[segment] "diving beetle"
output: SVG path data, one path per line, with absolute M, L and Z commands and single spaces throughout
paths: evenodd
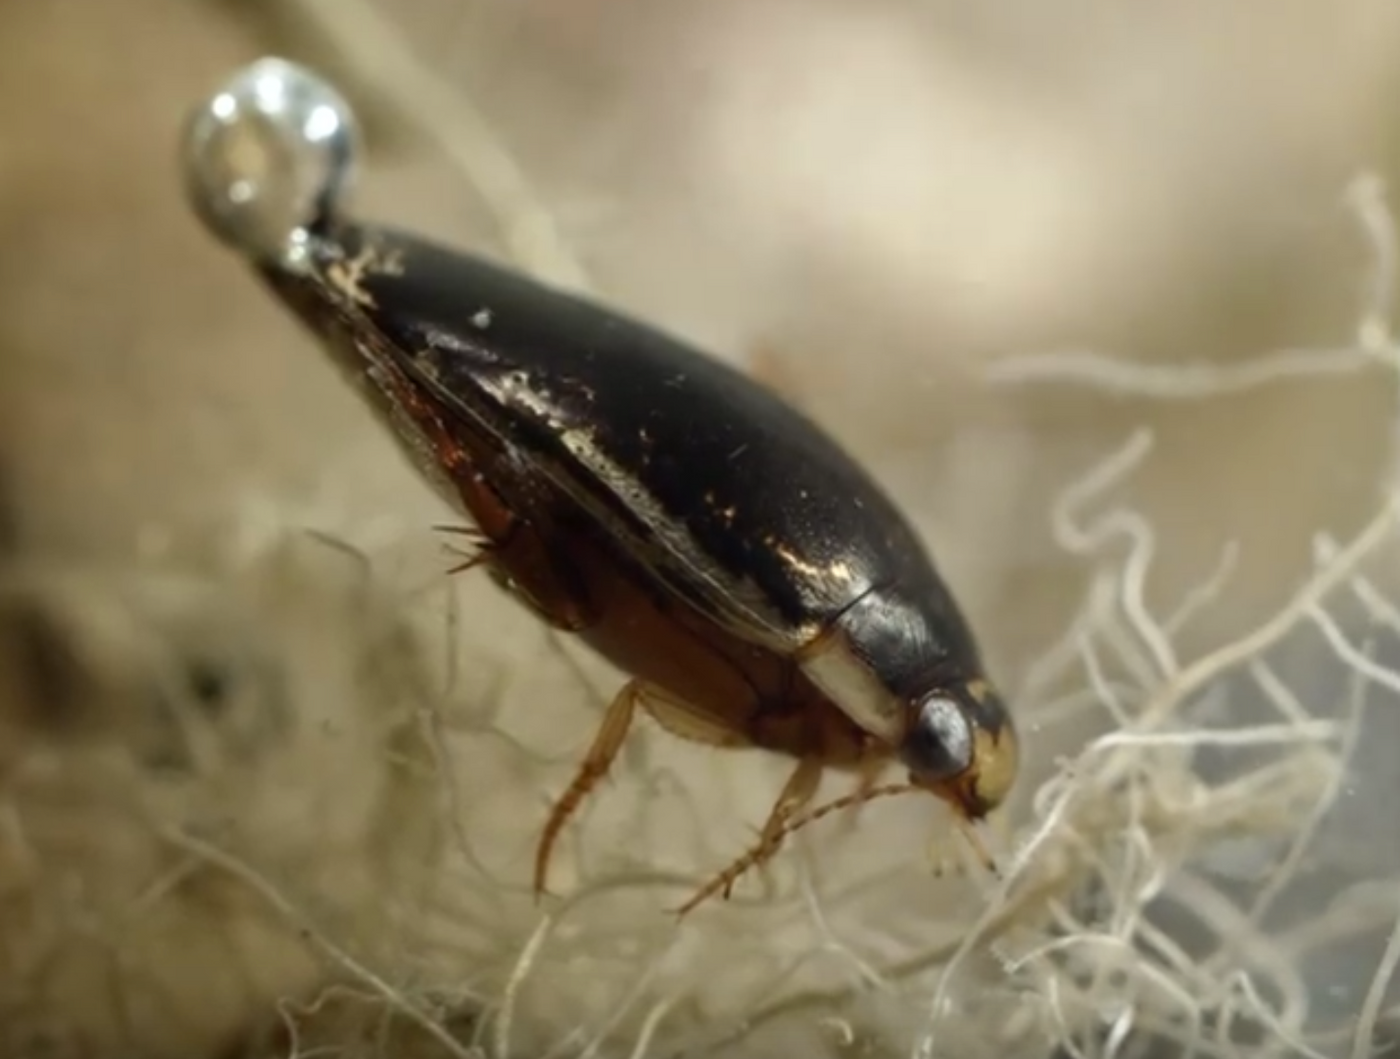
M 355 221 L 343 209 L 357 142 L 352 113 L 335 89 L 298 65 L 267 58 L 242 71 L 190 118 L 184 168 L 193 204 L 213 233 L 245 255 L 268 286 L 318 338 L 429 480 L 470 520 L 480 548 L 470 559 L 553 628 L 574 634 L 631 677 L 607 708 L 590 749 L 544 825 L 535 860 L 534 891 L 545 893 L 551 850 L 565 822 L 610 766 L 640 708 L 673 734 L 714 747 L 759 747 L 796 759 L 754 847 L 682 908 L 729 888 L 742 870 L 767 858 L 791 829 L 834 807 L 907 790 L 931 791 L 973 822 L 1003 802 L 1016 777 L 1018 753 L 1014 723 L 987 674 L 972 629 L 909 522 L 861 465 L 816 424 L 751 377 L 651 326 L 467 253 L 400 230 Z M 855 774 L 855 792 L 818 810 L 807 810 L 827 768 Z M 877 774 L 895 760 L 908 771 L 908 783 L 877 788 Z

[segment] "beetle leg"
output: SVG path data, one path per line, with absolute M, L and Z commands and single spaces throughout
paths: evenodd
M 450 576 L 465 572 L 489 560 L 495 545 L 482 531 L 474 527 L 464 526 L 438 526 L 433 528 L 442 533 L 466 537 L 468 548 L 449 548 L 454 553 L 462 560 L 445 572 Z
M 483 564 L 496 582 L 554 628 L 576 633 L 592 624 L 595 616 L 587 592 L 574 568 L 548 544 L 548 535 L 502 500 L 482 477 L 474 474 L 458 484 L 465 504 L 479 526 L 455 530 L 470 537 L 477 550 L 448 572 L 452 575 Z
M 781 790 L 762 829 L 750 867 L 760 867 L 777 852 L 788 831 L 788 824 L 795 815 L 810 804 L 820 784 L 824 769 L 820 758 L 808 757 L 800 760 Z M 733 885 L 738 877 L 736 873 L 725 882 L 722 888 L 722 897 L 726 900 L 730 897 Z
M 564 632 L 577 633 L 593 625 L 597 619 L 596 611 L 576 569 L 549 547 L 543 535 L 526 523 L 520 522 L 521 531 L 505 542 L 491 545 L 488 568 L 494 580 L 548 624 Z
M 800 760 L 782 789 L 761 832 L 760 845 L 771 845 L 771 852 L 775 852 L 785 832 L 786 824 L 796 813 L 810 804 L 819 786 L 824 770 L 820 758 L 808 757 Z
M 882 754 L 870 756 L 857 766 L 856 774 L 857 778 L 855 793 L 857 798 L 851 818 L 852 825 L 869 797 L 869 793 L 877 787 L 878 782 L 888 767 L 888 759 Z
M 534 888 L 537 898 L 545 893 L 548 865 L 554 844 L 564 825 L 592 789 L 606 774 L 622 745 L 632 722 L 636 706 L 645 691 L 645 685 L 635 679 L 621 689 L 608 707 L 590 748 L 570 785 L 554 805 L 537 846 L 534 875 Z
M 573 633 L 591 625 L 594 617 L 584 588 L 568 562 L 559 560 L 548 543 L 549 537 L 532 518 L 539 510 L 527 486 L 518 496 L 503 497 L 487 478 L 514 458 L 510 451 L 499 452 L 459 420 L 449 425 L 406 379 L 390 379 L 396 401 L 413 412 L 415 422 L 434 445 L 436 456 L 476 525 L 470 532 L 485 542 L 475 555 L 450 571 L 455 574 L 484 564 L 495 581 L 551 625 Z M 513 474 L 501 472 L 502 479 L 510 480 Z
M 694 743 L 721 748 L 736 748 L 753 745 L 747 737 L 679 698 L 669 695 L 657 688 L 649 688 L 647 696 L 641 700 L 641 705 L 658 725 L 669 734 Z
M 801 813 L 789 816 L 771 836 L 767 835 L 694 893 L 692 897 L 675 911 L 678 916 L 684 916 L 711 896 L 722 892 L 726 898 L 739 877 L 769 859 L 786 836 L 834 812 L 880 798 L 902 795 L 920 789 L 907 782 L 864 789 L 845 795 Z

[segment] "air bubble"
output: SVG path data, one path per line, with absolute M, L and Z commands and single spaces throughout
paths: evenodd
M 191 116 L 186 127 L 182 160 L 187 191 L 198 214 L 214 235 L 249 256 L 291 265 L 310 232 L 326 225 L 341 208 L 353 176 L 358 137 L 354 114 L 345 99 L 330 84 L 302 66 L 277 58 L 265 58 L 239 71 Z

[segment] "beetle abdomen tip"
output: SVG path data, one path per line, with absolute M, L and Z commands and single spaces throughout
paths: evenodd
M 205 224 L 217 237 L 252 257 L 292 264 L 308 231 L 326 223 L 339 208 L 353 174 L 358 135 L 352 108 L 334 88 L 309 70 L 280 58 L 265 58 L 241 69 L 192 113 L 186 126 L 181 158 L 187 192 Z

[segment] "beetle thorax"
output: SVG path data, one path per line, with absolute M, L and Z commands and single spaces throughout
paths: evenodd
M 938 673 L 946 668 L 951 645 L 940 642 L 932 633 L 927 615 L 897 592 L 874 588 L 849 608 L 800 654 L 799 661 L 806 676 L 861 728 L 895 746 L 903 739 L 908 721 L 908 706 L 912 692 L 927 688 Z

